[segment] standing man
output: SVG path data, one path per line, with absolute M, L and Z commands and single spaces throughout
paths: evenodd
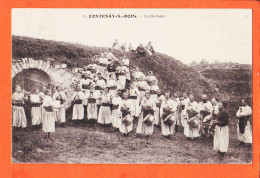
M 59 121 L 61 123 L 61 127 L 65 127 L 65 120 L 66 122 L 65 113 L 65 108 L 64 104 L 66 100 L 66 95 L 64 91 L 62 90 L 61 86 L 57 86 L 57 90 L 54 94 L 53 97 L 54 102 L 55 100 L 57 101 L 61 101 L 59 102 L 61 106 L 59 109 L 57 109 L 56 113 L 57 111 L 56 115 L 57 114 L 55 119 L 58 119 L 55 121 Z
M 229 140 L 229 130 L 228 126 L 229 120 L 229 116 L 227 112 L 225 111 L 226 105 L 227 104 L 223 102 L 219 102 L 221 103 L 218 103 L 219 113 L 217 114 L 217 118 L 215 130 L 214 141 L 214 145 L 213 149 L 219 152 L 218 153 L 218 154 L 223 157 L 227 151 L 228 150 Z
M 201 134 L 202 132 L 203 136 L 206 136 L 208 134 L 208 130 L 210 125 L 210 123 L 212 119 L 213 107 L 210 101 L 207 100 L 207 95 L 203 94 L 202 97 L 202 102 L 199 103 L 198 110 L 200 116 L 201 122 Z
M 237 130 L 238 138 L 240 142 L 240 145 L 247 144 L 252 144 L 252 132 L 249 119 L 252 114 L 252 110 L 250 106 L 246 103 L 244 99 L 241 102 L 241 107 L 240 105 L 238 112 L 237 110 L 236 117 L 237 117 L 239 121 L 238 122 L 238 126 Z
M 170 97 L 170 92 L 166 92 L 165 95 L 165 100 L 163 100 L 160 109 L 161 127 L 162 133 L 166 138 L 170 138 L 170 135 L 173 135 L 175 132 L 176 116 L 177 106 L 174 102 Z M 172 125 L 166 124 L 164 122 L 167 118 L 168 120 L 170 116 L 173 120 L 175 120 L 173 124 Z
M 173 101 L 176 103 L 177 107 L 176 116 L 176 120 L 175 131 L 178 132 L 180 127 L 182 126 L 181 123 L 181 112 L 180 103 L 180 99 L 177 92 L 175 92 L 173 96 Z
M 198 111 L 197 113 L 198 109 L 198 104 L 194 99 L 194 97 L 191 93 L 190 97 L 190 101 L 187 106 L 187 120 L 191 119 L 192 118 L 198 119 L 199 121 L 198 115 L 197 117 Z M 184 128 L 184 134 L 188 140 L 193 139 L 195 139 L 199 137 L 200 136 L 199 129 L 199 124 L 196 126 L 194 126 L 190 125 L 187 121 L 187 123 Z
M 127 75 L 126 77 L 128 70 L 128 68 L 122 64 L 117 68 L 118 78 L 118 90 L 122 90 L 121 91 L 125 90 L 126 83 L 126 79 Z
M 140 93 L 137 87 L 132 83 L 130 85 L 129 94 L 129 98 L 131 105 L 132 110 L 131 108 L 132 113 L 130 114 L 135 118 L 133 119 L 137 119 L 139 117 L 140 113 L 140 109 L 139 105 L 140 101 Z

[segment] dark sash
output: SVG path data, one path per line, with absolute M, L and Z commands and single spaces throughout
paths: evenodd
M 74 104 L 82 104 L 82 100 L 76 100 L 75 99 Z
M 48 107 L 45 106 L 44 108 L 46 112 L 53 112 L 53 110 L 52 106 L 46 106 Z
M 137 99 L 137 96 L 130 96 L 130 99 Z
M 111 105 L 108 103 L 102 103 L 101 106 L 108 107 Z
M 119 105 L 112 105 L 112 110 L 114 110 L 118 109 Z
M 32 103 L 31 106 L 34 107 L 40 107 L 42 103 Z
M 125 73 L 118 73 L 118 75 L 125 75 Z
M 94 98 L 89 98 L 88 100 L 88 104 L 89 103 L 91 104 L 96 103 L 96 99 Z
M 13 106 L 18 106 L 22 107 L 24 105 L 21 103 L 12 103 Z
M 111 86 L 113 87 L 108 87 L 109 90 L 116 90 L 117 88 L 117 86 Z
M 104 89 L 99 86 L 97 86 L 96 85 L 95 90 L 102 90 Z
M 140 87 L 138 87 L 139 91 L 144 91 L 146 90 Z
M 82 87 L 84 89 L 89 89 L 91 87 L 89 85 L 85 84 L 83 84 Z
M 239 132 L 243 134 L 244 132 L 245 134 L 245 127 L 247 123 L 248 119 L 249 121 L 249 116 L 242 116 L 244 117 L 240 117 L 239 120 Z

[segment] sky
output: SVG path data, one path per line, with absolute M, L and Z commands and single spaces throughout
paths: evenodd
M 41 8 L 37 9 L 15 8 L 12 11 L 12 34 L 17 35 L 43 39 L 68 42 L 77 43 L 90 46 L 107 47 L 111 47 L 115 39 L 119 39 L 119 43 L 131 43 L 135 49 L 141 42 L 145 46 L 150 40 L 155 50 L 173 57 L 179 60 L 185 64 L 189 64 L 193 61 L 199 62 L 204 59 L 210 62 L 218 61 L 219 62 L 234 62 L 246 64 L 252 64 L 252 13 L 251 9 L 54 9 L 45 9 Z M 126 15 L 133 16 L 137 18 L 89 18 L 90 15 L 118 15 L 122 16 Z M 150 15 L 159 16 L 161 17 L 147 18 L 151 16 Z

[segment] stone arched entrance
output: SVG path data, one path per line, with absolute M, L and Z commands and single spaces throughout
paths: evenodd
M 51 79 L 49 75 L 45 72 L 36 68 L 33 68 L 29 69 L 25 69 L 23 70 L 19 73 L 14 76 L 12 80 L 12 90 L 14 93 L 15 87 L 15 85 L 19 85 L 20 86 L 25 90 L 31 93 L 32 93 L 35 88 L 41 89 L 43 87 L 50 88 L 51 86 Z
M 58 85 L 62 87 L 66 93 L 68 97 L 68 100 L 70 100 L 75 84 L 79 83 L 80 77 L 79 73 L 75 73 L 73 69 L 63 68 L 59 65 L 52 65 L 51 61 L 47 59 L 48 60 L 35 60 L 31 58 L 24 58 L 20 60 L 13 60 L 12 67 L 12 85 L 14 90 L 14 85 L 18 84 L 22 86 L 22 88 L 29 92 L 30 92 L 35 88 L 33 87 L 38 87 L 39 89 L 45 85 L 48 89 L 52 86 L 58 86 Z M 70 103 L 70 101 L 67 102 Z

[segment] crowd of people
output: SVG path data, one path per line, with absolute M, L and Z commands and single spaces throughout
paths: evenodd
M 142 42 L 141 44 L 140 42 L 140 44 L 136 49 L 135 51 L 132 45 L 132 43 L 129 43 L 128 47 L 126 43 L 122 43 L 121 45 L 119 44 L 118 39 L 115 39 L 114 43 L 112 44 L 112 48 L 116 49 L 124 53 L 125 52 L 134 52 L 140 55 L 144 55 L 143 56 L 147 54 L 148 55 L 154 55 L 155 53 L 154 49 L 150 40 L 146 46 L 143 46 Z
M 193 94 L 182 93 L 181 95 L 176 92 L 172 94 L 169 90 L 162 93 L 158 86 L 158 81 L 151 70 L 147 76 L 138 69 L 129 68 L 130 62 L 127 57 L 117 58 L 109 51 L 101 53 L 99 57 L 95 57 L 82 73 L 82 78 L 75 89 L 71 99 L 73 108 L 72 117 L 72 121 L 77 125 L 81 123 L 85 115 L 87 120 L 93 124 L 96 122 L 101 125 L 110 125 L 121 132 L 123 136 L 128 136 L 130 132 L 134 132 L 134 120 L 137 122 L 136 133 L 148 136 L 153 135 L 155 127 L 158 127 L 163 135 L 168 139 L 174 137 L 175 132 L 183 130 L 184 135 L 188 140 L 199 139 L 199 137 L 214 137 L 214 150 L 218 151 L 219 155 L 224 156 L 228 149 L 229 141 L 229 127 L 228 127 L 230 116 L 226 109 L 227 105 L 222 101 L 218 101 L 213 97 L 210 101 L 207 96 L 203 93 L 200 103 L 195 101 Z M 41 92 L 37 87 L 33 93 L 29 93 L 16 86 L 15 91 L 12 96 L 12 122 L 13 127 L 27 127 L 27 121 L 23 106 L 26 99 L 31 102 L 31 120 L 33 130 L 41 127 L 46 134 L 46 138 L 54 139 L 49 135 L 55 131 L 55 122 L 60 122 L 62 127 L 65 127 L 66 119 L 65 105 L 68 99 L 61 86 L 56 86 L 54 91 L 43 87 Z M 252 133 L 249 120 L 252 113 L 251 109 L 243 99 L 239 108 L 236 114 L 238 120 L 237 133 L 241 144 L 252 144 Z

